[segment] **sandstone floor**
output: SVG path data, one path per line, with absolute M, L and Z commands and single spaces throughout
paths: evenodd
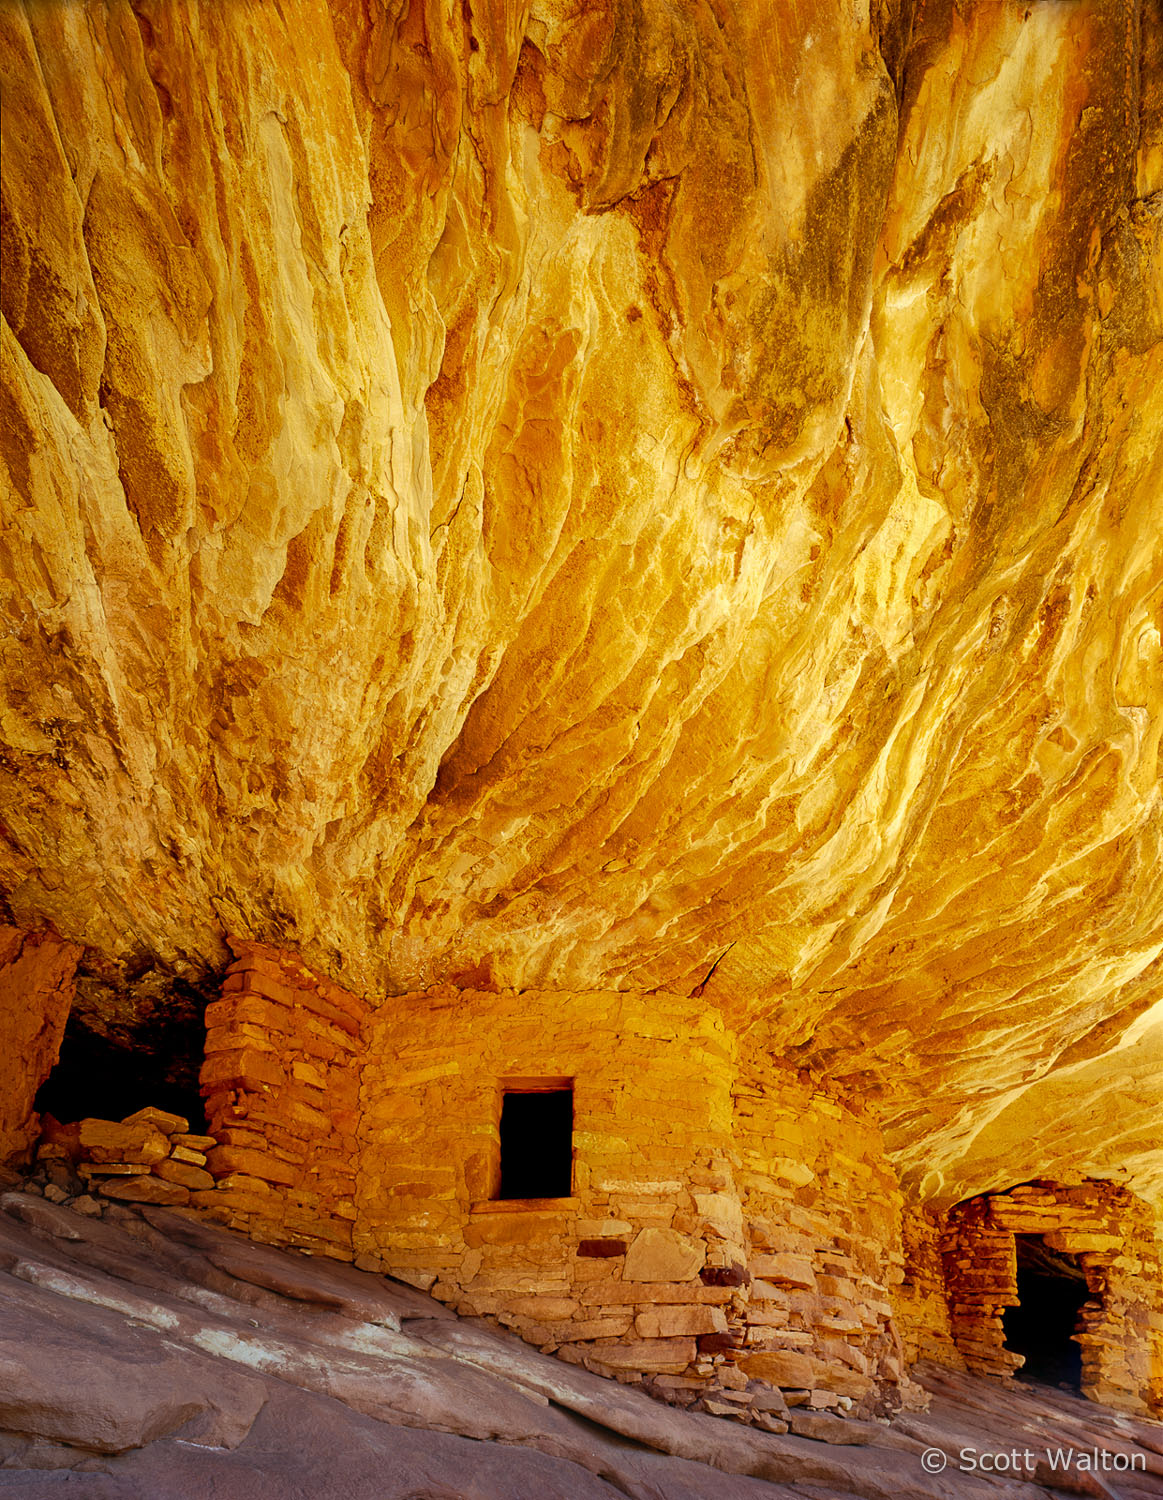
M 101 1219 L 13 1190 L 0 1200 L 0 1490 L 28 1497 L 74 1495 L 90 1500 L 332 1500 L 587 1500 L 629 1495 L 634 1500 L 842 1500 L 1027 1500 L 1062 1492 L 1134 1500 L 1163 1495 L 1163 1424 L 1140 1422 L 1056 1391 L 1004 1388 L 928 1365 L 915 1372 L 932 1398 L 929 1411 L 900 1414 L 890 1425 L 792 1413 L 816 1437 L 762 1433 L 723 1419 L 672 1410 L 635 1390 L 540 1354 L 511 1336 L 463 1319 L 403 1283 L 255 1244 L 163 1209 L 112 1206 Z M 986 1477 L 965 1470 L 962 1450 L 995 1454 L 1016 1448 L 1036 1455 L 1032 1478 Z M 1101 1455 L 1107 1472 L 1050 1471 L 1047 1449 Z M 927 1473 L 924 1450 L 937 1451 L 947 1459 L 944 1473 Z

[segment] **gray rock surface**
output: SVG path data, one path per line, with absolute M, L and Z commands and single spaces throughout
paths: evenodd
M 801 1415 L 797 1434 L 779 1435 L 663 1405 L 638 1390 L 538 1353 L 511 1335 L 456 1317 L 420 1292 L 380 1276 L 262 1246 L 164 1209 L 112 1206 L 98 1219 L 15 1191 L 0 1195 L 0 1493 L 95 1500 L 526 1500 L 794 1500 L 1039 1500 L 1054 1491 L 1130 1500 L 1163 1496 L 1163 1430 L 1055 1392 L 1014 1392 L 931 1366 L 918 1372 L 934 1398 L 928 1414 L 902 1416 L 891 1426 Z M 1135 1474 L 1062 1474 L 1041 1463 L 1032 1479 L 964 1472 L 958 1454 L 1013 1445 L 1083 1447 L 1139 1457 Z M 944 1472 L 927 1473 L 920 1456 L 927 1447 L 947 1457 Z

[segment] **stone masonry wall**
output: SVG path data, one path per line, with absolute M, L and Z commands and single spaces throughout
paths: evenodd
M 1137 1413 L 1163 1411 L 1163 1264 L 1149 1208 L 1128 1191 L 1104 1180 L 1068 1187 L 1039 1182 L 970 1200 L 951 1211 L 942 1248 L 955 1343 L 971 1372 L 1008 1378 L 1023 1360 L 1003 1347 L 1003 1311 L 1018 1302 L 1015 1235 L 1039 1235 L 1049 1249 L 1073 1254 L 1086 1277 L 1091 1298 L 1082 1309 L 1080 1331 L 1075 1337 L 1082 1350 L 1082 1393 L 1107 1405 Z
M 206 1137 L 180 1134 L 186 1123 L 150 1110 L 121 1123 L 85 1120 L 40 1151 L 68 1155 L 101 1196 L 175 1204 L 260 1239 L 342 1259 L 413 1282 L 464 1313 L 493 1319 L 543 1349 L 621 1380 L 641 1382 L 667 1400 L 776 1427 L 786 1404 L 880 1413 L 910 1399 L 907 1368 L 920 1357 L 1008 1379 L 1022 1362 L 1004 1347 L 1003 1310 L 1017 1301 L 1015 1234 L 1032 1234 L 1077 1258 L 1092 1291 L 1079 1334 L 1085 1394 L 1131 1412 L 1163 1410 L 1163 1278 L 1159 1245 L 1147 1205 L 1107 1181 L 1062 1188 L 1040 1182 L 965 1202 L 946 1217 L 904 1205 L 874 1119 L 824 1085 L 737 1041 L 703 1001 L 665 994 L 458 991 L 450 987 L 394 998 L 380 1009 L 306 969 L 293 954 L 238 940 L 220 999 L 206 1009 Z M 499 1201 L 501 1104 L 505 1091 L 571 1086 L 574 1106 L 572 1183 L 568 1197 Z
M 904 1208 L 901 1225 L 903 1259 L 903 1280 L 893 1291 L 894 1320 L 901 1342 L 906 1368 L 920 1360 L 929 1360 L 956 1369 L 965 1369 L 965 1361 L 954 1342 L 941 1253 L 941 1243 L 945 1228 L 945 1214 L 911 1203 Z
M 748 1295 L 731 1327 L 743 1335 L 738 1365 L 746 1374 L 780 1385 L 833 1394 L 869 1405 L 904 1376 L 888 1292 L 901 1276 L 900 1220 L 902 1200 L 876 1125 L 810 1081 L 763 1058 L 750 1058 L 735 1083 L 736 1143 L 741 1159 L 736 1176 L 746 1225 Z
M 720 1238 L 707 1222 L 739 1228 L 739 1209 L 730 1192 L 732 1046 L 715 1014 L 668 996 L 498 994 L 445 991 L 397 998 L 377 1017 L 364 1073 L 356 1247 L 361 1261 L 414 1281 L 467 1314 L 490 1315 L 529 1341 L 607 1373 L 679 1374 L 699 1362 L 699 1338 L 724 1331 L 731 1288 L 705 1284 L 699 1275 Z M 574 1083 L 574 1162 L 571 1197 L 515 1203 L 495 1201 L 500 1149 L 498 1125 L 504 1083 L 532 1079 L 569 1079 Z
M 365 1052 L 368 1009 L 364 1001 L 306 969 L 294 956 L 259 944 L 232 941 L 237 958 L 227 973 L 220 1000 L 206 1008 L 206 1058 L 201 1074 L 201 1090 L 206 1099 L 207 1129 L 220 1143 L 208 1153 L 207 1167 L 217 1180 L 214 1189 L 192 1195 L 192 1207 L 261 1241 L 298 1247 L 340 1258 L 351 1259 L 360 1075 Z
M 197 1210 L 209 1201 L 216 1204 L 214 1175 L 207 1169 L 207 1155 L 217 1144 L 214 1137 L 190 1132 L 188 1119 L 149 1105 L 118 1121 L 90 1117 L 64 1125 L 47 1114 L 36 1160 L 51 1178 L 43 1191 L 53 1201 L 64 1202 L 75 1177 L 85 1185 L 86 1193 L 73 1201 L 82 1212 L 99 1212 L 99 1198 Z M 231 1190 L 226 1186 L 221 1190 L 226 1199 Z
M 363 1077 L 356 1245 L 360 1265 L 412 1279 L 464 1313 L 489 1316 L 543 1348 L 602 1372 L 645 1382 L 668 1399 L 726 1410 L 758 1383 L 785 1389 L 793 1401 L 832 1407 L 881 1402 L 901 1374 L 885 1286 L 899 1275 L 899 1193 L 874 1128 L 797 1075 L 752 1062 L 741 1075 L 734 1042 L 705 1003 L 671 995 L 486 993 L 443 990 L 394 999 L 374 1020 Z M 573 1080 L 575 1117 L 573 1190 L 570 1198 L 518 1204 L 495 1201 L 503 1087 L 533 1079 Z

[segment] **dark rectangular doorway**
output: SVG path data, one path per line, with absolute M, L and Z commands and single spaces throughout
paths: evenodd
M 555 1087 L 543 1089 L 506 1090 L 503 1095 L 500 1123 L 501 1164 L 499 1199 L 515 1199 L 569 1197 L 572 1190 L 573 1087 Z
M 1018 1380 L 1039 1382 L 1076 1391 L 1081 1389 L 1081 1349 L 1073 1336 L 1078 1329 L 1080 1312 L 1090 1295 L 1086 1278 L 1073 1255 L 1049 1249 L 1038 1235 L 1016 1235 L 1018 1305 L 1004 1310 L 1005 1348 L 1024 1356 L 1025 1363 L 1017 1373 Z

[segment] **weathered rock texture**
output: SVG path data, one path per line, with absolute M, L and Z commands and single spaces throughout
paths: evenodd
M 46 1118 L 46 1129 L 35 1155 L 40 1170 L 49 1172 L 51 1186 L 57 1190 L 57 1200 L 78 1179 L 92 1192 L 109 1199 L 183 1207 L 190 1203 L 193 1191 L 213 1189 L 217 1183 L 207 1168 L 208 1152 L 219 1145 L 215 1138 L 190 1133 L 186 1119 L 149 1107 L 119 1122 L 90 1118 L 66 1126 Z
M 1140 1413 L 1163 1410 L 1163 1310 L 1160 1248 L 1148 1205 L 1112 1183 L 1022 1187 L 962 1204 L 947 1217 L 906 1204 L 870 1110 L 742 1042 L 693 997 L 457 991 L 450 986 L 396 999 L 374 1011 L 285 952 L 237 939 L 222 999 L 209 1007 L 204 1084 L 211 1135 L 190 1134 L 186 1119 L 149 1107 L 119 1121 L 47 1122 L 36 1157 L 58 1199 L 84 1185 L 98 1199 L 172 1206 L 271 1243 L 393 1274 L 470 1316 L 490 1319 L 571 1363 L 639 1384 L 672 1403 L 784 1426 L 786 1402 L 876 1416 L 916 1401 L 908 1370 L 923 1359 L 1006 1379 L 1023 1361 L 1003 1347 L 1002 1309 L 1017 1302 L 1015 1233 L 1046 1235 L 1047 1247 L 1077 1254 L 1091 1294 L 1080 1337 L 1086 1394 Z M 504 1192 L 502 1096 L 538 1088 L 571 1089 L 572 1127 L 554 1197 L 516 1198 Z
M 570 993 L 693 988 L 767 1043 L 877 1094 L 907 1181 L 944 1202 L 1052 1167 L 1081 1175 L 1128 1164 L 1132 1186 L 1159 1191 L 1161 850 L 1158 584 L 1163 456 L 1163 21 L 1148 0 L 1053 4 L 822 0 L 806 4 L 491 7 L 111 2 L 0 7 L 3 88 L 4 742 L 0 871 L 11 921 L 55 930 L 110 962 L 149 961 L 195 978 L 227 963 L 226 931 L 284 944 L 359 993 L 502 985 Z M 1090 1120 L 1031 1134 L 1021 1120 L 1054 1118 L 1061 1088 L 1087 1090 Z
M 941 1242 L 945 1226 L 945 1216 L 909 1204 L 902 1213 L 901 1233 L 904 1264 L 902 1279 L 893 1294 L 895 1322 L 906 1366 L 925 1360 L 958 1370 L 965 1368 L 964 1359 L 954 1341 L 944 1266 L 941 1254 Z
M 26 1151 L 38 1134 L 39 1118 L 32 1108 L 37 1088 L 56 1062 L 73 993 L 73 976 L 81 949 L 48 933 L 26 933 L 0 925 L 0 1162 Z
M 818 1404 L 876 1398 L 879 1383 L 894 1394 L 901 1372 L 889 1332 L 886 1283 L 899 1276 L 898 1190 L 876 1130 L 812 1084 L 746 1056 L 702 1002 L 668 996 L 451 993 L 401 999 L 373 1028 L 363 1078 L 356 1245 L 393 1273 L 437 1273 L 432 1291 L 465 1312 L 493 1315 L 526 1338 L 597 1370 L 685 1377 L 662 1385 L 694 1399 L 742 1376 L 818 1393 Z M 499 1176 L 498 1083 L 523 1077 L 574 1080 L 573 1197 L 529 1207 L 496 1201 Z
M 64 1209 L 24 1193 L 5 1193 L 0 1204 L 0 1489 L 40 1495 L 66 1490 L 97 1500 L 186 1500 L 198 1493 L 304 1500 L 340 1493 L 352 1500 L 412 1500 L 419 1494 L 497 1500 L 534 1496 L 552 1500 L 804 1500 L 1047 1500 L 1053 1493 L 1154 1500 L 1163 1482 L 1163 1428 L 1053 1392 L 1021 1394 L 929 1367 L 930 1411 L 884 1424 L 791 1413 L 797 1432 L 778 1435 L 662 1406 L 638 1392 L 543 1356 L 503 1333 L 460 1322 L 439 1303 L 395 1281 L 253 1244 L 164 1210 L 106 1205 L 103 1218 Z M 1010 1473 L 988 1478 L 963 1467 L 962 1450 L 996 1454 L 1003 1431 L 1005 1447 L 1030 1451 Z M 933 1474 L 920 1461 L 926 1447 L 947 1456 L 948 1472 Z M 1071 1453 L 1066 1469 L 1048 1463 L 1047 1449 Z
M 207 1161 L 218 1182 L 213 1206 L 228 1209 L 229 1221 L 262 1239 L 351 1258 L 360 1121 L 360 1086 L 367 1044 L 368 1007 L 338 986 L 310 973 L 291 956 L 254 944 L 235 944 L 240 956 L 227 975 L 221 1000 L 207 1009 L 206 1061 L 201 1072 L 208 1121 L 219 1142 Z M 194 1193 L 195 1206 L 208 1200 Z

